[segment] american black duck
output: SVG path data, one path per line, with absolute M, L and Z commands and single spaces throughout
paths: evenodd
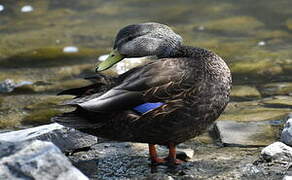
M 146 64 L 132 69 L 117 77 L 104 76 L 98 73 L 96 78 L 98 82 L 89 86 L 75 89 L 66 90 L 60 93 L 75 95 L 74 99 L 67 101 L 66 105 L 77 106 L 75 111 L 56 116 L 52 119 L 59 123 L 99 137 L 120 141 L 126 141 L 148 143 L 151 161 L 153 163 L 160 163 L 167 162 L 171 164 L 180 163 L 176 158 L 175 146 L 200 134 L 219 117 L 228 103 L 231 86 L 231 76 L 229 68 L 219 56 L 209 50 L 182 45 L 182 38 L 166 25 L 155 23 L 131 24 L 121 29 L 116 36 L 113 49 L 108 58 L 97 66 L 97 71 L 105 70 L 125 58 L 149 56 L 156 56 L 158 60 L 153 60 Z M 170 155 L 164 159 L 157 158 L 155 144 L 168 146 Z

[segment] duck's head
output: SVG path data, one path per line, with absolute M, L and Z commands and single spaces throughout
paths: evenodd
M 105 70 L 109 68 L 118 62 L 125 58 L 138 57 L 150 56 L 167 57 L 173 54 L 177 48 L 182 44 L 182 38 L 166 25 L 157 23 L 143 23 L 141 24 L 137 24 L 129 25 L 121 29 L 118 33 L 115 40 L 112 52 L 111 52 L 106 60 L 101 63 L 96 67 L 96 71 L 101 71 Z

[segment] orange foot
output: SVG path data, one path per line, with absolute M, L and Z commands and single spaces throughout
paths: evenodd
M 151 158 L 151 164 L 154 165 L 163 165 L 167 163 L 167 161 L 165 159 L 156 157 L 157 158 Z
M 183 163 L 184 162 L 186 162 L 179 159 L 173 159 L 169 157 L 167 157 L 163 159 L 169 164 L 172 165 L 179 165 Z

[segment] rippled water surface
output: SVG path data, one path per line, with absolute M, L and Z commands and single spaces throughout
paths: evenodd
M 79 78 L 92 73 L 98 57 L 109 52 L 116 33 L 119 29 L 128 24 L 152 21 L 163 23 L 169 25 L 184 38 L 185 44 L 211 49 L 224 58 L 232 70 L 234 82 L 232 101 L 221 119 L 228 119 L 244 121 L 251 120 L 277 120 L 291 110 L 292 74 L 292 1 L 288 0 L 275 1 L 271 0 L 241 0 L 237 1 L 227 0 L 218 1 L 214 0 L 185 0 L 181 1 L 133 0 L 116 1 L 112 0 L 20 0 L 0 0 L 0 82 L 4 86 L 8 86 L 4 82 L 9 81 L 12 88 L 0 89 L 0 128 L 4 129 L 48 123 L 48 119 L 61 111 L 56 105 L 65 98 L 55 98 L 55 93 L 63 89 L 85 85 L 89 83 Z M 133 65 L 128 62 L 127 67 Z

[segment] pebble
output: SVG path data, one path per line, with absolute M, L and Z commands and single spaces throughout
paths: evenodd
M 29 5 L 26 5 L 21 8 L 21 12 L 25 13 L 30 12 L 31 12 L 35 9 L 33 7 Z
M 63 48 L 63 52 L 66 53 L 75 53 L 79 51 L 78 47 L 72 46 L 67 46 Z
M 205 27 L 203 26 L 199 26 L 197 29 L 200 31 L 204 31 L 205 29 Z
M 258 46 L 265 46 L 266 44 L 266 42 L 264 41 L 260 41 L 259 43 L 258 41 Z
M 5 9 L 3 5 L 0 4 L 0 12 L 4 10 Z

